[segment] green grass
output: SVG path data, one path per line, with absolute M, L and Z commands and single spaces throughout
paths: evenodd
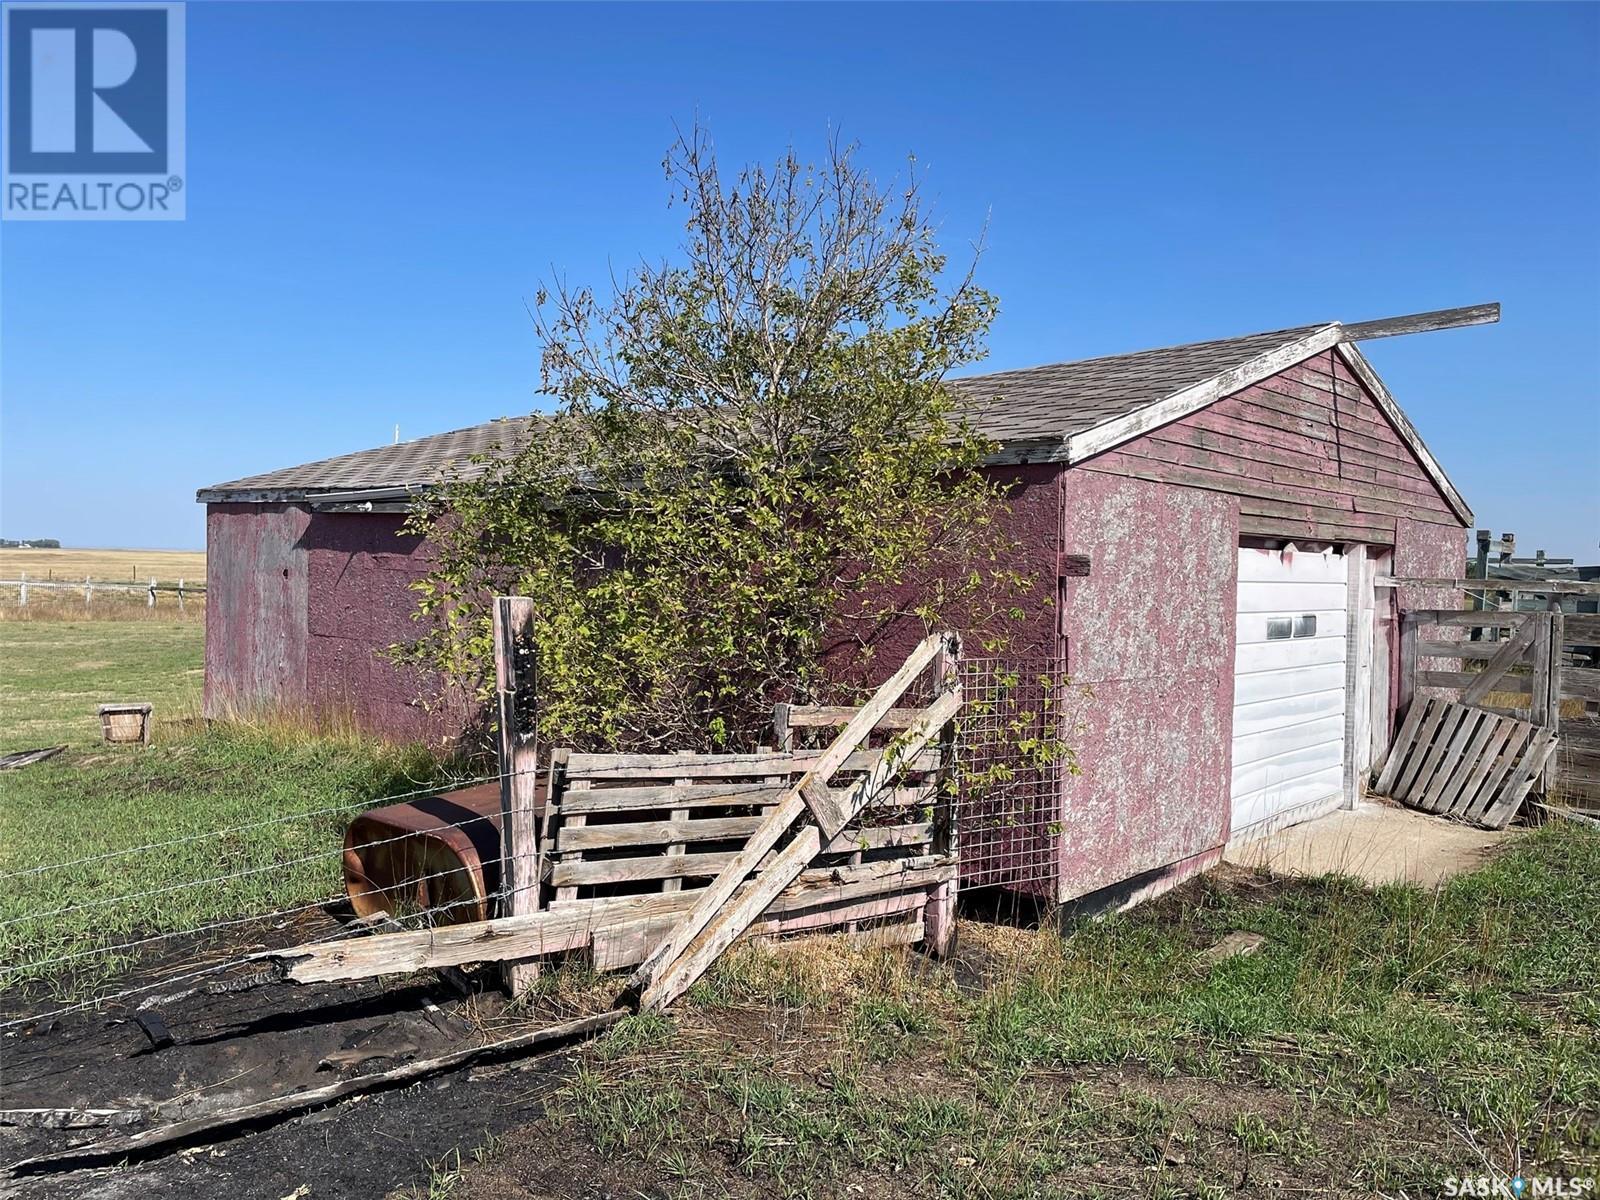
M 196 623 L 0 623 L 4 674 L 0 710 L 10 746 L 36 746 L 65 741 L 71 748 L 53 760 L 0 776 L 0 988 L 38 979 L 67 994 L 94 986 L 127 962 L 125 954 L 50 961 L 147 936 L 309 903 L 340 893 L 339 849 L 348 812 L 356 806 L 442 780 L 441 764 L 421 748 L 399 748 L 353 735 L 312 734 L 288 721 L 254 726 L 205 725 L 196 719 L 158 723 L 156 742 L 148 747 L 101 744 L 95 705 L 109 699 L 149 699 L 161 715 L 193 717 L 198 709 L 203 628 Z M 118 852 L 169 841 L 176 843 L 127 855 Z M 96 860 L 39 872 L 33 870 L 87 858 Z M 224 876 L 236 877 L 199 887 L 191 884 Z M 216 837 L 213 831 L 255 825 Z
M 153 704 L 155 720 L 189 719 L 199 716 L 203 671 L 204 623 L 190 620 L 142 620 L 123 623 L 100 621 L 0 621 L 0 752 L 56 745 L 89 746 L 102 740 L 98 706 L 107 702 L 147 701 Z
M 1438 1195 L 1448 1174 L 1507 1172 L 1595 1175 L 1600 1156 L 1600 834 L 1555 824 L 1520 838 L 1495 863 L 1432 894 L 1405 886 L 1369 891 L 1347 880 L 1203 881 L 1131 914 L 1028 935 L 1014 967 L 999 966 L 979 987 L 958 988 L 949 973 L 889 954 L 838 968 L 826 946 L 783 953 L 752 947 L 731 954 L 694 993 L 683 1036 L 659 1016 L 622 1024 L 591 1050 L 567 1095 L 568 1113 L 599 1150 L 662 1173 L 669 1194 L 844 1195 L 864 1181 L 867 1193 L 1003 1199 L 1055 1195 L 1213 1196 L 1269 1189 Z M 1264 933 L 1260 953 L 1209 964 L 1196 954 L 1230 930 Z M 767 1029 L 737 1041 L 723 1033 L 738 1013 Z
M 428 753 L 350 738 L 323 738 L 284 731 L 218 726 L 144 748 L 118 747 L 87 754 L 76 750 L 6 777 L 0 801 L 0 876 L 0 939 L 0 987 L 31 978 L 55 978 L 62 986 L 81 987 L 122 965 L 117 956 L 76 961 L 68 979 L 47 960 L 153 933 L 189 929 L 209 921 L 262 913 L 334 896 L 342 891 L 338 852 L 348 815 L 355 806 L 438 781 L 441 769 Z M 116 856 L 25 875 L 31 868 L 107 854 Z M 178 843 L 127 855 L 115 852 L 168 841 Z M 219 836 L 210 833 L 243 825 L 255 825 Z M 278 822 L 331 807 L 339 810 Z M 197 888 L 193 882 L 235 876 Z

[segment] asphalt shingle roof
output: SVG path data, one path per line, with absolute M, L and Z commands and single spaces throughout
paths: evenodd
M 1321 326 L 1312 325 L 1225 339 L 955 379 L 951 382 L 972 401 L 972 422 L 982 433 L 1002 443 L 1058 440 L 1081 433 L 1146 406 L 1305 335 Z M 200 501 L 228 500 L 242 493 L 258 499 L 265 492 L 282 499 L 329 492 L 431 485 L 446 475 L 469 478 L 483 469 L 465 460 L 497 448 L 508 452 L 533 426 L 530 418 L 504 418 L 475 426 L 215 484 L 198 492 Z

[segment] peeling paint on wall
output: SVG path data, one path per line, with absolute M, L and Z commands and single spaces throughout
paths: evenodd
M 1065 900 L 1205 854 L 1227 841 L 1238 518 L 1236 502 L 1221 494 L 1076 470 L 1065 475 L 1065 552 L 1088 554 L 1091 574 L 1067 583 L 1068 668 L 1072 686 L 1067 737 L 1077 752 L 1081 774 L 1065 780 L 1060 895 Z
M 1397 578 L 1459 578 L 1464 574 L 1466 553 L 1465 530 L 1460 526 L 1402 519 L 1397 523 L 1394 573 Z M 1464 593 L 1451 589 L 1425 588 L 1405 586 L 1398 588 L 1400 611 L 1432 608 L 1449 609 L 1462 607 Z M 1420 658 L 1417 665 L 1418 671 L 1459 669 L 1453 659 Z M 1447 626 L 1430 629 L 1427 637 L 1447 641 L 1460 639 L 1466 632 L 1463 628 Z M 1453 699 L 1455 693 L 1448 689 L 1423 689 L 1425 693 Z
M 470 714 L 463 702 L 441 702 L 436 681 L 390 661 L 388 647 L 415 637 L 415 595 L 408 586 L 430 568 L 429 550 L 421 538 L 398 536 L 402 518 L 393 515 L 316 513 L 297 505 L 215 504 L 208 506 L 208 589 L 204 712 L 213 718 L 264 707 L 306 711 L 321 716 L 352 719 L 359 727 L 398 740 L 450 741 L 467 726 Z

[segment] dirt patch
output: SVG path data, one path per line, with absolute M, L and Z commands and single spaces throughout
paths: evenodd
M 947 1138 L 904 1165 L 862 1164 L 845 1169 L 839 1179 L 791 1179 L 785 1187 L 749 1165 L 750 1133 L 703 1094 L 687 1097 L 683 1123 L 694 1131 L 665 1155 L 648 1147 L 602 1153 L 579 1124 L 554 1115 L 510 1132 L 481 1163 L 464 1169 L 457 1194 L 479 1200 L 511 1200 L 534 1196 L 560 1200 L 695 1197 L 753 1200 L 788 1194 L 855 1200 L 933 1199 L 954 1194 L 1024 1196 L 1334 1194 L 1386 1180 L 1403 1189 L 1438 1182 L 1442 1168 L 1418 1148 L 1448 1146 L 1451 1133 L 1439 1116 L 1404 1104 L 1360 1116 L 1255 1081 L 1166 1076 L 1125 1065 L 1029 1076 L 1030 1103 L 1068 1115 L 1051 1144 L 1029 1147 L 1030 1166 L 1000 1165 L 965 1139 Z M 823 1062 L 836 1048 L 821 1029 L 799 1030 L 771 1054 L 778 1027 L 751 1015 L 720 1011 L 706 1024 L 697 1017 L 679 1028 L 688 1041 L 724 1033 L 723 1055 L 730 1062 L 757 1056 L 776 1075 L 800 1076 L 825 1087 L 830 1083 Z M 935 1097 L 988 1111 L 972 1081 L 943 1071 L 935 1058 L 882 1063 L 872 1074 L 868 1103 L 904 1103 L 908 1096 Z
M 1368 800 L 1354 810 L 1336 812 L 1227 851 L 1227 861 L 1241 867 L 1262 869 L 1284 875 L 1319 875 L 1331 873 L 1353 876 L 1372 886 L 1405 882 L 1431 888 L 1454 876 L 1486 865 L 1493 853 L 1518 834 L 1513 830 L 1488 830 L 1419 812 L 1379 798 Z

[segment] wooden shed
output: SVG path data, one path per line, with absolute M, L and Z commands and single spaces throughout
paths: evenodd
M 1355 343 L 1370 338 L 1495 321 L 1498 305 L 1353 325 L 1323 324 L 960 379 L 976 425 L 1001 445 L 986 469 L 1011 483 L 1011 518 L 1023 569 L 1055 584 L 1055 600 L 1031 613 L 1017 656 L 1065 669 L 1064 724 L 1080 770 L 1049 773 L 1004 833 L 977 827 L 963 852 L 963 878 L 1033 890 L 1054 899 L 1133 900 L 1217 861 L 1226 845 L 1354 802 L 1391 733 L 1395 703 L 1396 607 L 1447 607 L 1459 597 L 1375 584 L 1378 577 L 1435 578 L 1458 575 L 1473 514 Z M 346 709 L 368 727 L 398 737 L 448 737 L 467 714 L 424 711 L 417 684 L 382 654 L 411 631 L 412 583 L 428 571 L 431 547 L 398 531 L 410 498 L 473 454 L 529 436 L 529 422 L 504 420 L 211 486 L 198 493 L 208 512 L 208 593 L 205 701 L 208 715 L 266 704 Z

